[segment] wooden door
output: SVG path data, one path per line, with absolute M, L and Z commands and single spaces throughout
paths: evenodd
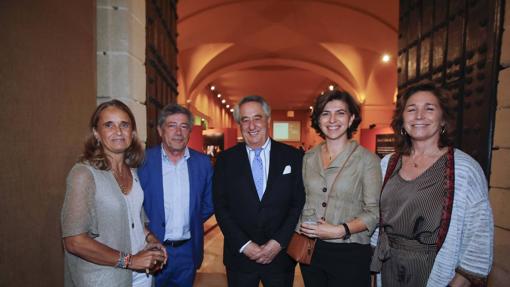
M 398 87 L 400 92 L 410 85 L 426 80 L 431 80 L 451 91 L 456 110 L 455 131 L 455 145 L 475 158 L 481 165 L 488 178 L 490 172 L 491 154 L 495 116 L 497 79 L 499 68 L 499 57 L 501 45 L 502 23 L 502 10 L 504 6 L 501 0 L 400 0 L 398 70 Z
M 176 8 L 177 0 L 146 0 L 146 84 L 147 131 L 147 146 L 149 147 L 159 143 L 159 139 L 156 129 L 159 110 L 168 104 L 176 102 L 177 96 L 177 81 L 176 77 L 177 65 L 177 54 L 178 52 L 176 39 L 177 35 L 176 25 L 177 21 Z

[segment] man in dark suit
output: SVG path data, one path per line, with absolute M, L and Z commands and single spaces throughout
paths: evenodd
M 241 132 L 245 142 L 237 145 L 221 153 L 217 160 L 213 180 L 213 196 L 216 218 L 224 236 L 224 263 L 226 267 L 229 287 L 257 287 L 260 281 L 266 286 L 292 286 L 294 277 L 295 262 L 287 255 L 285 249 L 295 228 L 305 200 L 301 171 L 302 167 L 302 154 L 297 149 L 270 139 L 268 133 L 270 121 L 270 107 L 261 96 L 249 96 L 242 99 L 234 109 L 234 117 L 240 126 Z
M 167 287 L 171 286 L 192 287 L 196 271 L 200 267 L 203 257 L 203 223 L 213 214 L 212 197 L 212 166 L 209 158 L 205 155 L 187 147 L 193 123 L 193 116 L 189 110 L 176 104 L 170 104 L 161 111 L 158 122 L 158 132 L 162 139 L 162 144 L 147 150 L 144 163 L 138 170 L 139 176 L 144 193 L 144 208 L 150 221 L 149 228 L 154 234 L 167 248 L 168 260 L 162 271 L 155 275 L 156 286 Z

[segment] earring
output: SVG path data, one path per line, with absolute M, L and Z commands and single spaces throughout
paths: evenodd
M 441 131 L 441 135 L 444 135 L 446 132 L 446 126 L 442 126 Z
M 400 132 L 402 136 L 407 136 L 408 135 L 405 129 L 403 128 L 402 127 Z
M 97 138 L 95 138 L 96 140 L 96 147 L 99 147 L 101 145 L 101 141 Z

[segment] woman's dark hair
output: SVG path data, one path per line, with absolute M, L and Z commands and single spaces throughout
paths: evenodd
M 440 138 L 437 146 L 440 148 L 452 145 L 453 140 L 452 131 L 452 125 L 454 117 L 453 110 L 450 101 L 450 93 L 446 90 L 437 86 L 433 82 L 427 81 L 409 87 L 397 96 L 396 106 L 392 120 L 391 125 L 394 131 L 396 139 L 396 151 L 405 155 L 410 155 L 412 148 L 412 141 L 403 127 L 403 115 L 407 102 L 411 96 L 419 92 L 429 92 L 437 98 L 442 114 L 442 121 L 444 125 L 440 134 Z
M 354 115 L 354 119 L 351 125 L 347 130 L 348 139 L 351 139 L 353 135 L 356 131 L 358 127 L 361 122 L 360 107 L 354 98 L 348 93 L 344 91 L 330 91 L 324 94 L 317 97 L 313 107 L 313 111 L 311 117 L 311 125 L 322 138 L 326 138 L 324 134 L 320 128 L 320 117 L 325 108 L 326 104 L 334 100 L 339 100 L 345 103 L 347 106 L 350 114 Z
M 110 166 L 109 161 L 105 153 L 103 147 L 94 135 L 93 130 L 97 128 L 98 122 L 102 111 L 109 107 L 115 107 L 127 114 L 132 124 L 133 136 L 132 143 L 124 153 L 124 162 L 131 168 L 136 168 L 142 163 L 144 155 L 143 148 L 136 134 L 136 122 L 133 114 L 129 108 L 122 102 L 114 99 L 103 103 L 98 106 L 92 115 L 89 123 L 90 133 L 85 142 L 84 146 L 84 150 L 78 161 L 84 163 L 86 162 L 98 169 L 103 170 L 109 170 Z

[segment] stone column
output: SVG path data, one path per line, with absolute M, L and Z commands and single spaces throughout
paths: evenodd
M 146 23 L 145 0 L 97 0 L 97 81 L 97 103 L 117 98 L 127 104 L 135 115 L 139 136 L 142 141 L 146 141 L 146 110 L 145 103 L 146 97 L 145 44 L 146 40 L 145 31 Z
M 510 281 L 510 175 L 510 66 L 510 4 L 507 0 L 505 11 L 504 30 L 502 40 L 502 47 L 500 63 L 502 69 L 499 73 L 498 80 L 497 103 L 492 160 L 491 166 L 490 189 L 489 195 L 494 214 L 495 226 L 494 259 L 494 263 L 489 282 L 489 286 L 507 286 Z

